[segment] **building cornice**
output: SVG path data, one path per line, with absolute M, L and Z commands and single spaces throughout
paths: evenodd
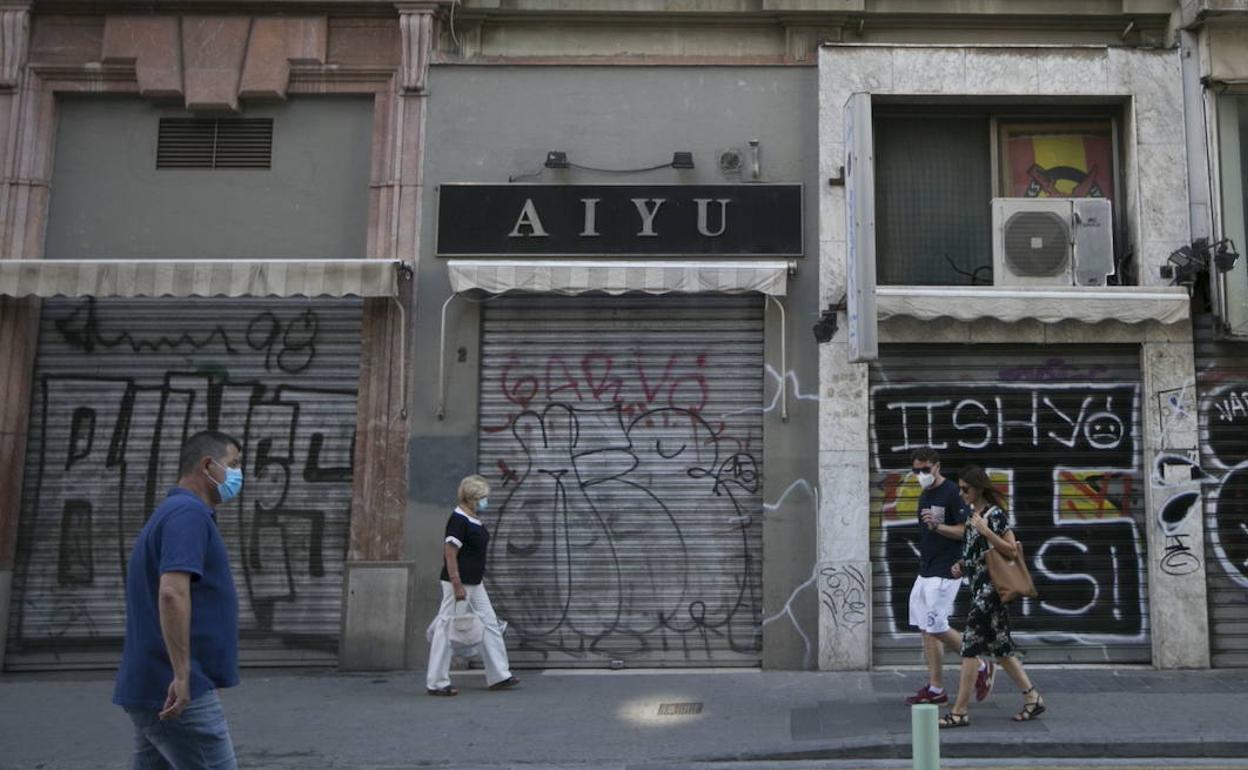
M 453 0 L 425 0 L 421 2 L 396 2 L 392 0 L 104 0 L 34 0 L 32 13 L 44 15 L 162 14 L 186 15 L 191 14 L 206 14 L 217 15 L 237 13 L 253 16 L 262 15 L 310 14 L 337 16 L 397 17 L 402 8 L 418 6 L 447 9 L 453 4 Z

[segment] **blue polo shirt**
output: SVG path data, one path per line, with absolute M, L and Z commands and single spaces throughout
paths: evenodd
M 213 509 L 188 489 L 174 488 L 156 509 L 138 535 L 126 569 L 126 632 L 121 665 L 117 677 L 112 702 L 125 707 L 160 710 L 163 706 L 173 674 L 160 629 L 158 595 L 160 575 L 170 572 L 183 572 L 191 574 L 190 691 L 192 700 L 215 689 L 238 685 L 238 602 L 225 545 L 216 524 Z

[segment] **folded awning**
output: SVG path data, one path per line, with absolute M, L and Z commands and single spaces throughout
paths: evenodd
M 614 294 L 641 292 L 654 294 L 714 292 L 729 293 L 757 292 L 780 297 L 786 293 L 789 264 L 784 261 L 727 262 L 723 261 L 637 261 L 535 260 L 448 260 L 448 270 L 453 291 L 458 293 L 474 289 L 496 294 L 512 291 L 576 294 L 591 292 Z
M 396 296 L 399 261 L 356 259 L 299 260 L 33 260 L 0 260 L 0 296 L 19 297 L 89 296 L 104 297 L 387 297 Z
M 876 286 L 876 301 L 878 317 L 906 316 L 921 319 L 949 318 L 965 321 L 987 318 L 1010 322 L 1032 319 L 1051 324 L 1071 320 L 1089 323 L 1111 320 L 1127 323 L 1151 321 L 1168 324 L 1186 320 L 1190 314 L 1190 298 L 1184 287 L 1014 287 Z
M 1220 83 L 1243 84 L 1248 83 L 1248 27 L 1237 25 L 1219 26 L 1209 28 L 1208 41 L 1210 79 Z

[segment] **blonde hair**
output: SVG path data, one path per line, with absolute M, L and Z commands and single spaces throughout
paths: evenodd
M 458 489 L 458 502 L 474 508 L 477 502 L 489 495 L 490 487 L 486 479 L 480 475 L 474 474 L 461 479 Z

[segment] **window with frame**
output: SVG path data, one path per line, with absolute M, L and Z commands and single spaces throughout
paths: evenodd
M 1242 254 L 1220 281 L 1220 291 L 1214 306 L 1234 335 L 1248 335 L 1248 268 L 1243 253 L 1248 247 L 1248 95 L 1240 93 L 1225 93 L 1219 95 L 1217 103 L 1218 169 L 1220 180 L 1220 219 L 1217 233 L 1220 238 L 1229 239 L 1229 250 Z
M 1118 119 L 1112 109 L 1039 111 L 1007 108 L 886 104 L 874 108 L 876 276 L 879 285 L 993 285 L 993 197 L 1041 198 L 1101 197 L 1111 200 L 1116 252 L 1123 253 L 1117 194 L 1119 190 Z

